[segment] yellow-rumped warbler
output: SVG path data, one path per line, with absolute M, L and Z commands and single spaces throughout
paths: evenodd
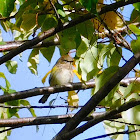
M 73 58 L 68 55 L 63 55 L 65 56 L 60 57 L 56 63 L 53 67 L 51 71 L 50 77 L 49 78 L 49 82 L 50 86 L 63 85 L 64 85 L 73 81 Z M 45 103 L 47 100 L 49 96 L 50 95 L 43 95 L 43 96 L 39 101 L 39 103 Z

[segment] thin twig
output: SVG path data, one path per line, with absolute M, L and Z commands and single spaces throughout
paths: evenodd
M 46 106 L 29 106 L 31 105 L 25 106 L 16 106 L 4 105 L 0 105 L 1 108 L 5 108 L 14 109 L 26 109 L 24 108 L 29 109 L 34 108 L 38 109 L 49 108 L 80 108 L 84 106 L 74 106 L 64 105 L 60 105 Z
M 49 0 L 50 3 L 52 7 L 53 8 L 55 13 L 58 20 L 60 20 L 60 17 L 55 6 L 52 1 L 53 0 Z
M 120 121 L 110 119 L 109 121 L 114 122 L 125 124 L 127 125 L 131 125 L 140 126 L 140 124 L 129 123 Z
M 140 129 L 138 129 L 130 131 L 126 130 L 124 131 L 111 133 L 98 136 L 86 139 L 84 140 L 91 140 L 103 138 L 110 136 L 112 136 L 122 134 L 128 134 L 136 132 L 139 132 L 140 130 Z
M 6 17 L 2 17 L 1 16 L 0 21 L 4 21 L 9 20 L 13 18 L 15 18 L 15 16 L 16 16 L 18 12 L 12 16 Z

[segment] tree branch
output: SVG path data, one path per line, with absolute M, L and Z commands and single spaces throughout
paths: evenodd
M 137 130 L 127 131 L 129 130 L 124 131 L 111 133 L 107 134 L 94 137 L 86 139 L 84 140 L 92 140 L 96 139 L 103 138 L 114 135 L 124 134 L 128 134 L 136 132 L 139 132 L 140 130 L 140 129 L 135 129 Z
M 23 41 L 15 41 L 11 42 L 13 41 L 9 42 L 5 42 L 7 43 L 3 45 L 0 45 L 0 52 L 12 51 L 12 50 L 16 49 L 23 44 L 28 41 L 30 40 L 25 40 Z M 36 45 L 32 46 L 29 48 L 27 49 L 38 48 L 43 48 L 41 47 L 47 48 L 51 46 L 61 45 L 59 44 L 61 43 L 57 40 L 53 40 L 49 41 L 46 41 L 40 42 Z
M 32 109 L 31 108 L 37 109 L 50 108 L 52 109 L 53 107 L 53 109 L 58 108 L 80 108 L 84 106 L 77 106 L 63 105 L 58 105 L 44 106 L 33 106 L 29 105 L 25 106 L 18 106 L 4 105 L 0 105 L 0 108 L 4 108 L 15 109 L 26 109 L 24 108 L 28 109 Z
M 4 42 L 7 44 L 1 45 L 0 46 L 0 52 L 4 52 L 13 50 L 17 48 L 23 44 L 24 43 L 30 40 L 25 40 L 23 41 L 16 41 Z M 44 47 L 47 48 L 51 46 L 53 46 L 60 45 L 60 41 L 58 40 L 52 40 L 50 41 L 44 41 L 40 42 L 36 45 L 30 47 L 29 49 L 36 48 L 40 48 Z M 115 30 L 116 32 L 117 30 L 117 32 L 122 34 L 127 32 L 128 27 L 127 26 L 130 26 L 128 25 L 121 28 L 119 28 Z M 106 30 L 102 33 L 98 33 L 96 34 L 100 37 L 99 38 L 103 36 L 105 33 L 106 37 L 111 35 L 108 34 L 110 33 L 108 32 L 110 31 Z M 131 25 L 133 25 L 140 26 L 140 22 L 135 22 L 137 23 L 131 23 Z M 123 46 L 121 47 L 126 47 L 124 48 L 128 49 L 128 47 Z M 113 32 L 115 31 L 113 31 L 111 30 Z M 102 43 L 104 43 L 103 41 Z
M 35 117 L 19 118 L 3 119 L 0 120 L 0 127 L 12 127 L 20 125 L 20 126 L 23 125 L 21 126 L 34 125 L 49 124 L 60 124 L 65 123 L 71 118 L 75 115 L 73 114 L 67 114 L 63 115 L 59 115 L 49 116 Z M 94 113 L 90 115 L 91 116 L 85 118 L 84 121 L 88 121 L 96 117 L 97 116 L 99 116 L 103 114 L 105 112 L 102 112 L 98 113 Z
M 140 99 L 136 100 L 134 100 L 126 103 L 115 109 L 107 112 L 102 115 L 97 117 L 92 120 L 89 121 L 85 124 L 73 130 L 63 134 L 61 138 L 61 139 L 66 138 L 66 139 L 70 139 L 80 134 L 81 133 L 82 133 L 89 128 L 99 123 L 100 122 L 104 121 L 102 120 L 107 120 L 112 119 L 109 117 L 111 117 L 118 114 L 119 113 L 120 113 L 129 109 L 138 105 L 140 105 Z M 73 119 L 72 117 L 71 121 Z
M 80 82 L 76 83 L 68 84 L 63 86 L 49 87 L 40 87 L 32 89 L 16 92 L 11 94 L 3 95 L 0 96 L 0 103 L 5 103 L 3 102 L 11 101 L 15 100 L 22 99 L 35 96 L 40 95 L 44 95 L 44 94 L 48 95 L 60 92 L 70 91 L 77 90 L 83 90 L 93 88 L 95 87 L 95 83 L 92 79 L 92 81 L 90 81 L 83 83 Z M 126 87 L 131 83 L 133 82 L 137 82 L 140 83 L 140 77 L 136 78 L 126 78 L 122 80 L 121 79 L 120 85 Z
M 123 124 L 136 126 L 140 126 L 140 124 L 132 123 L 130 123 L 119 121 L 111 119 L 108 121 L 115 122 Z
M 59 32 L 74 26 L 85 21 L 95 17 L 95 15 L 93 14 L 89 14 L 82 16 L 77 19 L 72 21 L 68 23 L 64 23 L 61 27 L 61 29 L 58 23 L 58 26 L 56 28 L 52 28 L 47 31 L 46 31 L 41 35 L 27 42 L 26 42 L 23 44 L 18 48 L 1 57 L 0 60 L 0 65 L 11 59 L 20 53 L 26 50 L 27 49 L 31 48 L 30 47 L 35 45 L 47 38 L 48 38 L 54 35 Z M 119 1 L 115 3 L 108 5 L 102 8 L 103 9 L 99 12 L 99 16 L 100 15 L 107 12 L 112 11 L 115 9 L 117 9 L 121 7 L 126 5 L 131 4 L 138 2 L 140 1 L 138 0 L 130 0 L 126 1 L 122 0 L 120 1 Z
M 65 135 L 66 136 L 69 138 L 73 135 L 77 135 L 79 134 L 88 128 L 91 127 L 104 120 L 116 119 L 121 118 L 121 114 L 120 113 L 127 110 L 140 104 L 140 99 L 136 100 L 130 101 L 113 110 L 106 112 L 95 112 L 84 118 L 83 121 L 88 121 L 87 123 L 74 130 L 70 132 Z M 2 119 L 0 121 L 0 127 L 10 127 L 14 129 L 15 128 L 26 126 L 34 125 L 49 124 L 58 124 L 65 123 L 71 119 L 75 114 L 68 114 L 64 115 L 60 115 L 50 116 L 34 117 L 22 118 Z M 129 122 L 128 125 L 130 124 Z M 136 125 L 135 123 L 134 125 Z

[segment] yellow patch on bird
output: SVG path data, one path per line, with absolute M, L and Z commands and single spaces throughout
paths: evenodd
M 75 74 L 78 78 L 81 82 L 82 81 L 82 77 L 79 73 L 78 75 L 77 69 L 76 71 L 74 68 L 73 73 L 75 73 Z
M 42 83 L 44 84 L 46 80 L 46 79 L 51 72 L 53 70 L 50 70 L 50 71 L 46 73 L 46 74 L 42 79 Z
M 68 97 L 67 101 L 69 106 L 79 107 L 78 106 L 79 100 L 78 94 L 74 91 L 68 91 Z M 75 108 L 70 108 L 71 111 L 75 110 L 73 109 Z

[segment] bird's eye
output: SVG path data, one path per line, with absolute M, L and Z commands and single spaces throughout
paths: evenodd
M 63 60 L 66 62 L 68 62 L 72 63 L 74 61 Z

